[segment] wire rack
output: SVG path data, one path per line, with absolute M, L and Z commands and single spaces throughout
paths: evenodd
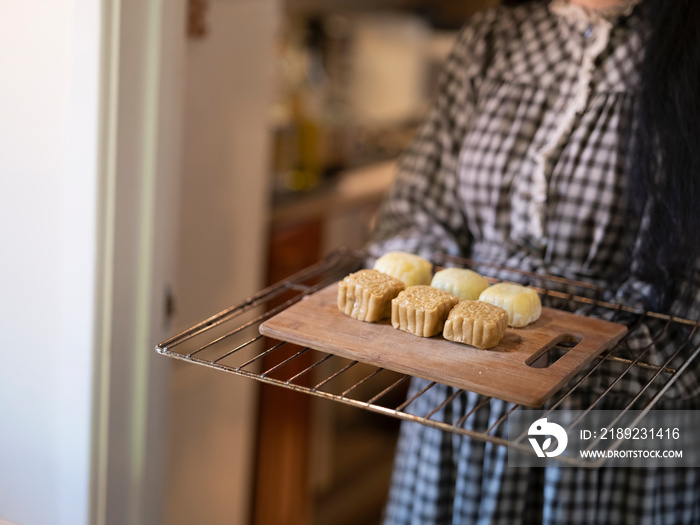
M 425 386 L 407 396 L 407 389 L 411 376 L 261 336 L 258 330 L 260 324 L 298 301 L 362 267 L 364 253 L 340 248 L 316 264 L 197 324 L 177 335 L 157 345 L 156 350 L 162 355 L 393 417 L 423 424 L 445 431 L 509 447 L 527 454 L 534 454 L 524 435 L 508 438 L 503 426 L 510 417 L 527 407 L 511 404 L 503 416 L 486 424 L 478 424 L 480 410 L 488 410 L 490 398 L 484 397 L 456 421 L 449 421 L 444 417 L 445 409 L 466 393 L 458 389 L 447 389 L 445 396 L 425 410 L 417 411 L 413 408 L 437 384 L 425 381 Z M 622 406 L 616 405 L 621 418 L 627 413 L 641 415 L 629 423 L 633 424 L 666 397 L 700 353 L 699 322 L 636 309 L 602 300 L 601 290 L 584 283 L 493 266 L 491 276 L 512 275 L 536 288 L 544 304 L 588 315 L 600 316 L 628 325 L 628 334 L 618 345 L 602 354 L 564 386 L 543 408 L 545 414 L 564 406 L 576 393 L 587 392 L 594 383 L 598 392 L 578 408 L 585 413 L 608 405 L 609 399 L 615 396 L 615 387 L 635 373 L 643 370 L 646 378 L 637 392 L 629 392 Z M 679 343 L 661 363 L 649 361 L 655 342 L 672 331 Z M 471 260 L 437 255 L 432 260 L 438 266 L 456 266 L 478 268 Z M 633 350 L 628 343 L 637 330 L 651 330 L 651 345 Z M 578 466 L 597 467 L 605 461 L 562 455 L 556 460 Z M 619 448 L 623 440 L 594 441 L 591 446 L 600 449 Z M 478 270 L 488 276 L 489 268 L 479 264 Z M 610 363 L 617 372 L 610 375 Z M 548 355 L 556 356 L 556 346 Z

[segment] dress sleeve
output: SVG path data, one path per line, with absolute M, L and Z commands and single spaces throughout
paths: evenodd
M 475 89 L 482 66 L 485 44 L 478 35 L 483 17 L 478 15 L 462 31 L 442 70 L 437 94 L 413 142 L 399 158 L 397 174 L 380 208 L 378 223 L 371 241 L 367 248 L 371 259 L 389 251 L 402 250 L 429 257 L 432 253 L 465 254 L 469 248 L 471 240 L 465 214 L 458 197 L 458 161 L 463 137 L 475 104 Z
M 658 365 L 662 365 L 678 352 L 678 356 L 670 364 L 670 368 L 676 368 L 691 356 L 692 350 L 700 344 L 700 333 L 694 325 L 683 322 L 671 322 L 651 316 L 634 326 L 626 339 L 631 359 L 643 352 L 643 361 Z M 694 269 L 689 275 L 677 275 L 673 277 L 678 281 L 678 293 L 661 312 L 675 317 L 694 321 L 700 319 L 700 261 L 695 260 Z M 613 301 L 643 312 L 650 308 L 652 293 L 651 285 L 642 278 L 637 277 L 637 261 L 640 256 L 636 248 L 632 254 L 631 275 L 615 291 Z M 664 396 L 664 400 L 679 401 L 695 400 L 695 405 L 700 399 L 700 359 L 695 359 L 676 380 Z M 649 381 L 652 373 L 648 373 L 643 380 Z M 642 375 L 640 371 L 636 370 L 631 375 Z M 643 228 L 640 235 L 644 235 Z

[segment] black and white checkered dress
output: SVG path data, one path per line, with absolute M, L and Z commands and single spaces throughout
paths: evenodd
M 557 275 L 606 287 L 614 298 L 627 304 L 641 303 L 647 288 L 634 278 L 634 248 L 646 225 L 628 223 L 625 168 L 642 44 L 641 20 L 634 10 L 605 16 L 556 0 L 486 11 L 474 17 L 463 30 L 445 68 L 438 95 L 413 144 L 401 157 L 397 177 L 383 206 L 371 252 L 375 255 L 395 249 L 428 255 L 438 252 L 467 256 L 476 261 Z M 506 448 L 449 433 L 415 423 L 403 423 L 386 514 L 387 524 L 499 524 L 530 523 L 561 524 L 700 524 L 700 474 L 697 469 L 606 468 L 591 470 L 563 467 L 529 470 L 506 467 Z M 689 370 L 665 396 L 670 407 L 699 407 L 700 370 Z M 464 392 L 434 417 L 455 423 L 480 401 L 478 395 Z M 409 407 L 416 414 L 425 413 L 451 394 L 450 386 L 436 385 Z M 489 410 L 479 410 L 467 424 L 486 428 L 508 408 L 507 403 L 492 398 Z M 642 369 L 620 381 L 608 399 L 621 401 L 646 379 Z M 590 387 L 567 400 L 573 408 L 608 383 L 605 376 L 615 374 L 612 363 Z M 700 293 L 692 304 L 673 305 L 687 316 L 700 317 Z M 643 328 L 630 343 L 630 352 L 651 343 Z M 671 339 L 656 344 L 653 350 L 660 359 L 674 344 Z M 410 396 L 427 383 L 413 379 Z

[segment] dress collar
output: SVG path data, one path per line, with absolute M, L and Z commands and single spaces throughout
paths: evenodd
M 620 17 L 626 17 L 631 15 L 634 9 L 643 0 L 628 0 L 620 4 L 600 9 L 595 9 L 573 4 L 568 0 L 552 0 L 549 7 L 553 13 L 575 22 L 598 23 L 604 21 L 611 22 Z

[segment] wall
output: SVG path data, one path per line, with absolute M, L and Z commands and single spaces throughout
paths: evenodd
M 168 362 L 152 350 L 168 331 L 164 294 L 173 281 L 173 215 L 179 165 L 182 64 L 184 50 L 184 0 L 52 0 L 9 0 L 0 2 L 0 63 L 3 73 L 0 95 L 0 242 L 3 247 L 0 284 L 0 519 L 28 525 L 161 524 Z
M 86 0 L 5 0 L 0 3 L 0 62 L 3 72 L 0 93 L 0 241 L 2 248 L 0 287 L 0 517 L 27 524 L 78 524 L 86 522 L 89 496 L 90 427 L 92 360 L 96 185 L 100 4 Z

